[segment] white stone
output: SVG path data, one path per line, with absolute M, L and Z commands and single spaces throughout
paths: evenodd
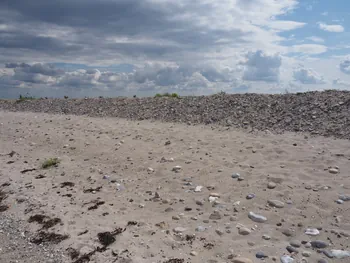
M 267 221 L 267 218 L 261 215 L 256 214 L 253 212 L 249 212 L 248 217 L 253 221 L 259 223 L 263 223 Z
M 307 230 L 306 228 L 305 234 L 307 235 L 316 236 L 320 234 L 319 230 L 314 228 L 308 228 Z
M 202 188 L 204 187 L 202 186 L 196 186 L 195 190 L 193 191 L 197 192 L 201 192 Z

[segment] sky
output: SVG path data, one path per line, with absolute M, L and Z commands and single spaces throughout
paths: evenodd
M 38 97 L 85 97 L 104 96 L 108 97 L 123 96 L 152 96 L 158 93 L 175 92 L 181 95 L 207 95 L 223 91 L 229 93 L 280 93 L 332 89 L 350 90 L 350 0 L 344 0 L 150 0 L 0 0 L 0 98 L 17 98 L 20 94 Z

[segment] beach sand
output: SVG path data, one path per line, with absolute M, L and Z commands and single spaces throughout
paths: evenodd
M 323 258 L 331 262 L 350 262 L 350 257 L 342 259 L 328 259 L 321 250 L 350 250 L 350 202 L 336 203 L 341 194 L 350 195 L 350 141 L 291 133 L 277 135 L 267 131 L 250 133 L 227 127 L 164 123 L 156 121 L 132 121 L 115 118 L 93 118 L 84 116 L 54 115 L 40 113 L 0 112 L 0 189 L 7 195 L 0 204 L 9 208 L 0 214 L 0 221 L 10 218 L 16 218 L 36 243 L 41 243 L 38 238 L 39 232 L 67 235 L 66 239 L 56 244 L 48 243 L 48 248 L 57 252 L 50 262 L 74 262 L 91 251 L 90 261 L 80 262 L 212 262 L 262 262 L 255 255 L 259 252 L 267 257 L 264 262 L 280 262 L 280 257 L 285 254 L 295 258 L 294 262 L 315 262 Z M 15 253 L 11 253 L 5 241 L 0 244 L 0 262 L 49 262 L 24 255 L 20 245 Z M 48 158 L 59 158 L 59 165 L 45 169 L 40 167 Z M 112 232 L 119 228 L 121 233 L 112 233 L 109 244 L 103 247 L 102 232 Z M 328 245 L 325 249 L 312 248 L 309 241 L 324 241 Z M 266 222 L 256 222 L 247 216 L 251 212 L 264 216 Z M 315 236 L 304 234 L 308 228 L 318 229 L 319 234 Z M 5 240 L 9 228 L 5 226 L 0 233 L 0 240 Z M 286 248 L 291 242 L 296 252 L 289 253 Z M 68 254 L 76 251 L 76 257 L 72 260 Z

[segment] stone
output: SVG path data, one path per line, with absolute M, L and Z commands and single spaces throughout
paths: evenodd
M 265 240 L 269 240 L 272 238 L 268 235 L 265 234 L 261 237 Z
M 204 202 L 200 200 L 197 200 L 195 201 L 197 205 L 202 206 L 204 205 Z
M 334 258 L 341 259 L 347 258 L 350 257 L 350 251 L 338 250 L 333 250 L 335 249 L 331 250 L 331 252 L 334 257 Z
M 295 247 L 291 246 L 287 246 L 286 249 L 289 253 L 299 253 L 299 252 Z
M 172 168 L 172 172 L 173 171 L 177 173 L 181 171 L 182 169 L 182 167 L 180 166 L 176 166 Z
M 150 167 L 148 167 L 147 170 L 149 172 L 154 172 L 154 169 Z
M 261 259 L 262 259 L 269 257 L 263 253 L 265 252 L 257 252 L 256 254 L 256 258 Z
M 288 255 L 282 255 L 280 259 L 281 263 L 293 263 L 294 261 L 294 259 Z
M 301 243 L 299 240 L 291 240 L 290 243 L 290 245 L 297 248 L 301 247 L 302 244 Z
M 250 259 L 241 257 L 236 257 L 235 259 L 234 257 L 232 262 L 235 263 L 252 263 L 254 262 Z
M 323 250 L 322 253 L 329 258 L 334 258 L 334 256 L 331 251 L 325 250 Z
M 240 174 L 239 173 L 235 173 L 230 176 L 234 179 L 238 179 L 240 176 Z
M 171 219 L 176 220 L 180 220 L 180 217 L 177 215 L 175 215 L 171 217 L 173 218 Z
M 339 173 L 339 169 L 335 168 L 330 168 L 329 171 L 329 173 L 334 174 L 338 174 Z
M 302 256 L 307 257 L 309 257 L 313 254 L 311 252 L 307 251 L 303 251 L 302 254 Z
M 306 247 L 304 248 L 311 248 L 312 246 L 310 242 L 306 242 L 304 246 Z
M 251 232 L 251 230 L 245 227 L 240 227 L 238 231 L 240 235 L 249 235 Z
M 260 223 L 263 223 L 267 221 L 267 218 L 261 215 L 257 214 L 256 214 L 253 212 L 249 212 L 248 216 L 252 221 Z
M 197 256 L 198 254 L 199 253 L 195 251 L 191 251 L 190 254 L 192 256 Z
M 219 197 L 208 196 L 210 197 L 208 199 L 210 203 L 217 201 Z
M 216 229 L 215 232 L 220 236 L 222 236 L 224 233 L 222 230 L 218 229 Z
M 343 200 L 339 199 L 335 201 L 337 202 L 335 203 L 339 204 L 343 204 L 345 202 Z
M 177 227 L 172 230 L 176 233 L 182 233 L 186 231 L 187 231 L 187 229 L 183 227 Z
M 350 195 L 340 195 L 339 198 L 340 200 L 345 201 L 350 201 Z
M 195 231 L 199 232 L 203 232 L 207 230 L 207 228 L 203 226 L 197 226 L 195 230 Z
M 255 194 L 248 194 L 246 197 L 247 200 L 253 199 L 255 196 Z
M 315 228 L 309 228 L 305 230 L 305 234 L 307 235 L 316 236 L 320 234 L 319 230 Z
M 203 187 L 204 186 L 196 186 L 195 190 L 193 191 L 196 192 L 201 192 Z
M 165 212 L 171 212 L 175 209 L 171 208 L 173 207 L 169 207 L 165 209 Z
M 220 213 L 218 212 L 220 211 L 215 210 L 209 217 L 209 219 L 214 220 L 220 220 L 222 217 Z
M 220 194 L 218 193 L 210 193 L 209 196 L 211 197 L 215 197 L 219 198 L 220 196 Z
M 278 200 L 268 200 L 268 204 L 273 207 L 279 208 L 283 208 L 284 207 L 284 203 Z
M 267 189 L 272 189 L 276 188 L 277 184 L 273 182 L 269 182 L 267 186 L 269 188 Z
M 326 242 L 319 240 L 315 240 L 317 241 L 312 241 L 310 242 L 312 247 L 315 248 L 324 248 L 328 247 L 328 244 Z
M 325 259 L 320 259 L 316 262 L 319 263 L 327 263 L 329 262 Z
M 286 228 L 282 229 L 281 231 L 285 236 L 289 237 L 294 236 L 294 232 L 290 229 Z

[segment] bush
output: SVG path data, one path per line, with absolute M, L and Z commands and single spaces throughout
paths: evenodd
M 32 96 L 29 96 L 28 94 L 24 96 L 20 94 L 19 96 L 19 100 L 18 98 L 17 102 L 20 102 L 28 100 L 35 100 L 36 98 Z
M 154 96 L 157 98 L 162 97 L 166 97 L 179 98 L 179 95 L 177 93 L 173 93 L 171 94 L 167 92 L 167 93 L 162 94 L 158 93 Z
M 49 168 L 53 166 L 57 166 L 59 164 L 60 160 L 57 158 L 52 158 L 45 160 L 43 164 L 42 163 L 42 168 L 45 169 Z

